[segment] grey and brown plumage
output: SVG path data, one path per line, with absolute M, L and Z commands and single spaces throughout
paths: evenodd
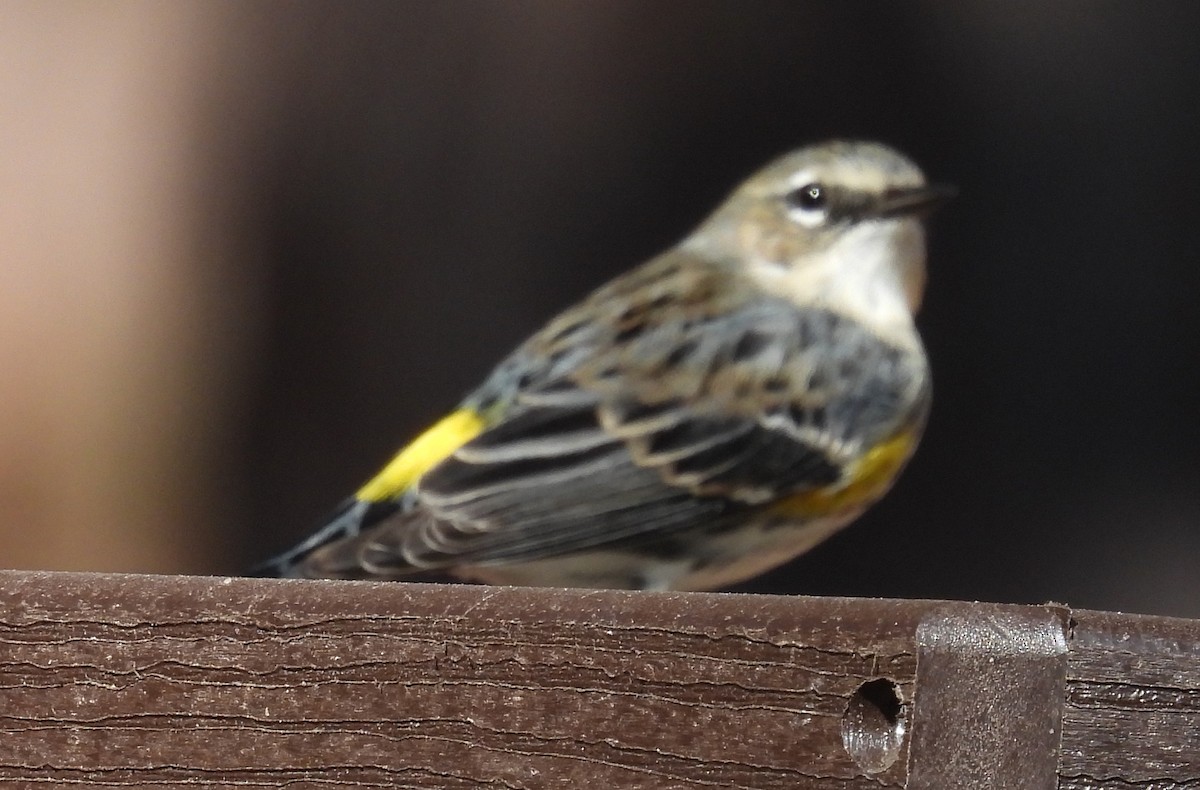
M 432 569 L 491 583 L 703 590 L 730 584 L 789 560 L 842 526 L 885 493 L 921 437 L 931 394 L 927 361 L 912 320 L 924 286 L 923 214 L 947 196 L 902 155 L 875 143 L 834 142 L 806 148 L 775 161 L 746 182 L 682 244 L 607 284 L 554 319 L 511 354 L 452 414 L 412 443 L 348 502 L 329 525 L 270 566 L 281 575 L 406 579 Z

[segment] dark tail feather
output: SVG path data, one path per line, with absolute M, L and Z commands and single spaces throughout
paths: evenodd
M 304 560 L 321 547 L 356 536 L 366 526 L 382 517 L 380 505 L 352 498 L 344 502 L 325 525 L 296 546 L 281 554 L 249 569 L 247 576 L 267 578 L 305 578 L 309 576 L 304 570 Z M 384 509 L 389 513 L 396 509 L 395 504 L 389 503 Z

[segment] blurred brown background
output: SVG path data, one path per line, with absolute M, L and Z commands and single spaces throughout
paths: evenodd
M 540 322 L 606 279 L 674 242 L 748 172 L 783 150 L 829 136 L 877 137 L 911 154 L 933 178 L 958 183 L 962 197 L 933 222 L 930 288 L 920 322 L 935 365 L 935 408 L 923 448 L 890 497 L 853 527 L 799 561 L 745 588 L 777 592 L 1002 600 L 1200 616 L 1200 439 L 1195 406 L 1200 373 L 1200 233 L 1195 219 L 1200 168 L 1200 4 L 1091 2 L 874 3 L 730 2 L 152 3 L 0 2 L 0 566 L 199 573 L 235 572 L 300 537 L 406 439 L 449 407 Z

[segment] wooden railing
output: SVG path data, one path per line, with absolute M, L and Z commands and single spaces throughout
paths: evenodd
M 1040 606 L 708 594 L 629 593 L 404 584 L 6 572 L 0 574 L 0 785 L 7 787 L 438 788 L 780 788 L 1200 788 L 1200 622 Z

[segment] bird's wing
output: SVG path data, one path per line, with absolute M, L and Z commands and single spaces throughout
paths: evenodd
M 654 542 L 785 495 L 837 486 L 849 461 L 868 443 L 888 434 L 924 385 L 905 369 L 903 355 L 834 313 L 767 304 L 688 323 L 672 322 L 598 344 L 605 352 L 589 354 L 562 374 L 522 388 L 506 415 L 425 474 L 416 486 L 415 505 L 386 518 L 340 552 L 345 562 L 348 549 L 378 573 L 538 559 L 594 547 Z

